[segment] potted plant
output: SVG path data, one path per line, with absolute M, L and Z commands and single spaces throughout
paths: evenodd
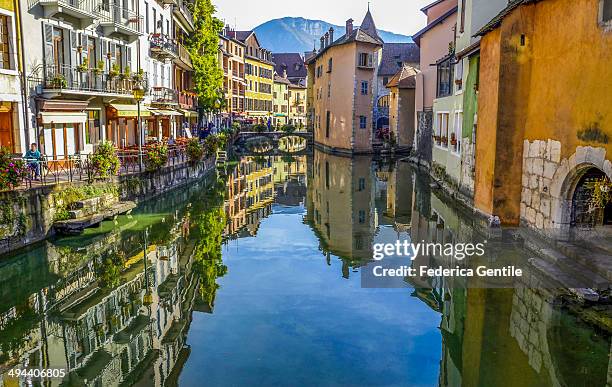
M 116 63 L 112 65 L 111 69 L 108 74 L 109 78 L 112 79 L 116 77 L 120 74 L 120 69 L 119 67 Z
M 440 142 L 445 145 L 449 144 L 448 143 L 448 139 L 445 135 L 444 137 L 441 137 Z
M 451 137 L 451 145 L 455 146 L 456 144 L 457 146 L 457 140 L 455 134 L 452 134 Z
M 130 77 L 131 73 L 130 68 L 126 66 L 123 72 L 121 73 L 120 71 L 119 75 L 119 79 L 124 80 L 128 79 Z
M 120 164 L 119 157 L 118 159 L 114 145 L 110 141 L 106 141 L 100 143 L 90 160 L 91 174 L 95 177 L 102 179 L 108 178 L 117 174 L 119 170 Z
M 83 58 L 82 62 L 81 64 L 77 66 L 77 71 L 81 73 L 87 72 L 89 68 L 89 63 L 88 58 Z
M 190 162 L 194 164 L 201 160 L 204 155 L 204 148 L 197 138 L 191 138 L 187 144 L 186 152 L 188 156 Z
M 93 70 L 93 71 L 96 75 L 100 75 L 103 73 L 104 69 L 104 62 L 103 60 L 99 60 L 97 63 L 97 65 Z
M 63 75 L 61 74 L 57 74 L 52 78 L 51 83 L 54 88 L 65 88 L 68 86 L 67 81 Z
M 168 147 L 164 144 L 153 144 L 146 150 L 145 159 L 145 164 L 146 170 L 150 172 L 154 172 L 160 169 L 165 166 L 168 160 Z
M 144 78 L 144 72 L 142 68 L 141 67 L 138 71 L 132 74 L 132 79 L 136 82 L 142 82 Z

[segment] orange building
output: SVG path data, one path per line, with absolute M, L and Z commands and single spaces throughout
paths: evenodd
M 373 127 L 373 110 L 376 93 L 377 75 L 382 50 L 383 42 L 379 35 L 369 9 L 360 27 L 354 29 L 352 18 L 346 22 L 346 34 L 335 41 L 333 27 L 322 37 L 319 51 L 308 58 L 308 93 L 311 97 L 310 118 L 313 122 L 315 143 L 327 149 L 347 153 L 372 153 Z
M 475 191 L 475 205 L 482 212 L 499 216 L 503 223 L 516 225 L 520 222 L 538 230 L 566 231 L 585 224 L 592 226 L 611 225 L 612 209 L 610 205 L 594 208 L 592 199 L 594 181 L 604 182 L 612 176 L 612 77 L 612 0 L 518 0 L 512 2 L 477 34 L 482 36 L 479 88 Z

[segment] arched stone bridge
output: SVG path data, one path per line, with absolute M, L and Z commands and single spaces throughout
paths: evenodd
M 311 132 L 297 132 L 289 133 L 283 132 L 276 131 L 272 132 L 242 132 L 238 133 L 235 144 L 239 145 L 243 145 L 250 140 L 253 140 L 259 138 L 265 138 L 271 141 L 274 147 L 277 148 L 279 143 L 282 138 L 291 137 L 298 137 L 306 140 L 308 146 L 312 145 L 313 141 L 313 136 Z

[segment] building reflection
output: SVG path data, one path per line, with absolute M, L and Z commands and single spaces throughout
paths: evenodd
M 599 334 L 577 314 L 568 311 L 563 305 L 563 298 L 558 291 L 545 285 L 538 272 L 528 271 L 520 282 L 506 288 L 485 288 L 486 284 L 475 279 L 455 278 L 413 278 L 407 279 L 415 289 L 413 294 L 441 314 L 440 330 L 443 344 L 439 381 L 439 386 L 496 386 L 500 385 L 543 386 L 610 385 L 608 369 L 612 369 L 610 360 L 611 338 L 604 333 Z M 429 178 L 419 173 L 413 173 L 415 185 L 412 196 L 411 236 L 414 241 L 453 243 L 477 241 L 484 237 L 490 239 L 485 258 L 487 265 L 505 264 L 525 253 L 517 242 L 501 234 L 494 233 L 483 236 L 474 219 L 449 205 L 449 201 L 438 192 L 431 189 Z M 430 265 L 434 262 L 443 262 L 443 257 L 419 257 L 413 266 Z
M 66 370 L 66 378 L 47 379 L 45 386 L 112 386 L 137 384 L 152 385 L 175 384 L 182 366 L 190 352 L 185 340 L 195 302 L 201 299 L 214 299 L 214 294 L 201 294 L 205 273 L 201 268 L 211 266 L 202 260 L 198 232 L 193 233 L 199 240 L 191 237 L 191 230 L 198 230 L 198 219 L 207 219 L 204 208 L 215 203 L 210 201 L 203 206 L 191 206 L 193 191 L 177 193 L 156 205 L 148 204 L 143 213 L 117 220 L 117 224 L 103 225 L 113 231 L 98 230 L 84 236 L 55 243 L 46 242 L 38 247 L 14 257 L 0 267 L 2 302 L 0 313 L 0 385 L 29 385 L 30 381 L 9 376 L 8 371 L 14 367 L 46 369 L 51 368 Z M 212 292 L 216 290 L 214 286 L 206 288 Z M 221 226 L 218 231 L 220 241 L 222 230 Z
M 251 156 L 243 157 L 227 176 L 227 193 L 225 203 L 225 210 L 228 221 L 224 234 L 228 240 L 256 236 L 260 225 L 261 221 L 271 215 L 274 204 L 295 207 L 304 203 L 306 195 L 307 156 L 287 156 L 261 157 Z

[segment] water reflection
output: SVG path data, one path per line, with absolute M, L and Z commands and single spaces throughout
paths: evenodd
M 78 237 L 49 242 L 0 261 L 0 380 L 3 385 L 26 385 L 30 381 L 13 379 L 7 372 L 13 367 L 66 368 L 67 378 L 50 380 L 44 385 L 195 385 L 205 379 L 209 384 L 307 384 L 485 386 L 605 386 L 608 381 L 610 336 L 568 309 L 556 293 L 545 289 L 474 289 L 462 280 L 451 281 L 440 278 L 399 279 L 404 289 L 361 289 L 360 276 L 371 264 L 372 244 L 406 238 L 429 241 L 453 241 L 479 238 L 474 222 L 448 203 L 444 197 L 430 188 L 429 180 L 406 163 L 362 157 L 346 158 L 317 151 L 311 156 L 243 157 L 216 183 L 207 182 L 144 204 L 133 215 L 120 217 Z M 500 235 L 488 259 L 494 261 L 525 253 L 519 243 Z

